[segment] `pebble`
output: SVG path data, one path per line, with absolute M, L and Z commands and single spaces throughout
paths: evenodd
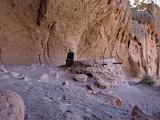
M 42 80 L 49 80 L 49 78 L 48 74 L 44 74 L 40 76 L 39 79 Z

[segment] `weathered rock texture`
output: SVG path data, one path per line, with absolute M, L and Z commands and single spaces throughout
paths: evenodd
M 55 63 L 59 64 L 64 62 L 67 52 L 69 48 L 73 49 L 76 54 L 78 59 L 96 58 L 100 58 L 104 52 L 104 49 L 107 48 L 105 56 L 110 56 L 112 49 L 108 48 L 110 43 L 116 43 L 113 41 L 120 27 L 122 27 L 121 23 L 126 24 L 128 23 L 123 22 L 129 18 L 125 18 L 127 10 L 126 6 L 127 2 L 123 2 L 115 0 L 111 2 L 107 0 L 71 0 L 67 1 L 61 0 L 31 0 L 27 1 L 17 0 L 2 0 L 0 7 L 0 20 L 1 18 L 0 27 L 1 28 L 0 35 L 0 45 L 1 63 L 32 63 L 34 62 Z
M 136 69 L 136 74 L 140 73 L 140 74 L 145 72 L 150 75 L 160 75 L 160 47 L 159 49 L 160 43 L 160 29 L 159 31 L 160 24 L 160 20 L 159 22 L 160 16 L 160 9 L 156 6 L 152 4 L 146 5 L 147 4 L 143 4 L 137 7 L 141 11 L 138 11 L 135 9 L 132 10 L 133 15 L 132 19 L 132 32 L 131 30 L 132 38 L 129 47 L 129 54 L 130 62 L 133 67 L 132 67 L 135 71 Z
M 25 1 L 21 0 L 1 0 L 0 9 L 0 63 L 6 64 L 11 63 L 26 64 L 35 63 L 51 63 L 60 64 L 64 63 L 67 52 L 69 48 L 74 51 L 78 60 L 84 59 L 111 58 L 115 58 L 124 64 L 128 69 L 136 71 L 136 75 L 145 71 L 152 75 L 158 74 L 160 73 L 159 66 L 158 44 L 159 40 L 159 30 L 158 32 L 159 24 L 159 8 L 148 5 L 145 11 L 139 12 L 134 11 L 132 16 L 132 12 L 129 6 L 129 0 L 29 0 Z
M 126 77 L 122 69 L 122 66 L 113 59 L 104 59 L 102 60 L 95 60 L 77 61 L 73 63 L 75 64 L 71 67 L 70 71 L 73 73 L 80 74 L 79 76 L 79 80 L 78 79 L 78 75 L 76 79 L 78 80 L 76 81 L 81 81 L 87 76 L 83 77 L 80 75 L 83 74 L 84 74 L 93 79 L 96 80 L 95 83 L 95 84 L 98 88 L 102 88 L 103 90 L 103 86 L 116 86 L 127 85 L 127 82 Z M 82 80 L 80 80 L 81 78 Z
M 24 115 L 25 107 L 23 101 L 20 96 L 15 93 L 16 92 L 8 91 L 0 91 L 0 110 L 1 108 L 0 115 L 0 120 L 24 120 Z

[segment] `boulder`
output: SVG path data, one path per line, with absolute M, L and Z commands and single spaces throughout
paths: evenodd
M 20 73 L 15 72 L 11 72 L 11 76 L 14 78 L 21 80 L 25 79 L 25 75 L 21 75 Z
M 1 108 L 0 113 L 0 120 L 24 120 L 24 116 L 25 108 L 22 98 L 16 93 L 12 91 L 0 91 L 0 110 Z
M 122 103 L 122 101 L 120 97 L 106 93 L 106 92 L 101 91 L 101 93 L 100 91 L 97 95 L 104 98 L 106 103 L 115 107 L 118 109 L 121 107 Z
M 135 106 L 132 111 L 131 116 L 132 114 L 132 120 L 150 120 L 143 112 L 138 106 Z
M 122 104 L 122 102 L 120 98 L 119 97 L 115 97 L 114 104 L 114 105 L 116 108 L 120 108 Z

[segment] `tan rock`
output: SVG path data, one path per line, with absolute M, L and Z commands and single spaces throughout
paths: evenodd
M 122 104 L 121 99 L 118 97 L 116 97 L 114 101 L 114 105 L 118 108 L 120 108 Z
M 135 106 L 132 111 L 132 114 L 131 114 L 133 118 L 131 119 L 134 120 L 149 120 L 145 114 L 143 112 L 138 106 Z
M 24 120 L 24 116 L 25 108 L 23 101 L 19 95 L 14 92 L 10 91 L 0 91 L 0 109 L 1 107 L 0 116 L 0 120 Z
M 98 94 L 99 96 L 104 98 L 107 105 L 108 104 L 114 106 L 118 109 L 121 107 L 122 103 L 122 101 L 120 97 L 110 94 L 109 94 L 105 92 L 99 92 Z
M 120 18 L 124 18 L 125 22 L 123 26 L 125 26 L 128 20 L 129 16 L 126 17 L 125 14 L 129 12 L 127 7 L 128 1 L 121 1 L 113 0 L 113 2 L 105 0 L 98 1 L 88 0 L 84 1 L 78 0 L 71 0 L 67 1 L 59 0 L 50 1 L 46 0 L 28 1 L 19 1 L 21 0 L 8 1 L 2 0 L 0 7 L 0 17 L 1 21 L 0 26 L 0 63 L 4 64 L 9 63 L 13 64 L 14 63 L 22 64 L 27 63 L 27 64 L 40 63 L 40 64 L 47 63 L 53 63 L 60 64 L 64 63 L 68 49 L 72 49 L 75 53 L 77 59 L 83 59 L 98 58 L 103 57 L 103 52 L 105 57 L 110 57 L 111 53 L 111 49 L 109 43 L 112 43 L 115 39 L 111 36 L 116 34 L 121 26 L 119 22 Z M 104 48 L 107 48 L 106 52 L 104 54 Z

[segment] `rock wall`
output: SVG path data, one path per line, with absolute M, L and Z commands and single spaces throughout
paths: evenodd
M 131 30 L 132 37 L 129 48 L 129 57 L 130 62 L 135 68 L 131 67 L 133 68 L 135 73 L 141 75 L 139 74 L 145 73 L 151 75 L 160 75 L 160 50 L 159 45 L 160 47 L 160 29 L 159 31 L 160 24 L 160 20 L 159 22 L 160 16 L 160 8 L 157 6 L 153 4 L 142 4 L 137 7 L 137 8 L 133 9 L 132 10 L 132 32 Z M 137 9 L 139 10 L 137 11 L 136 9 Z
M 69 48 L 73 50 L 76 53 L 77 59 L 88 59 L 99 58 L 103 56 L 105 48 L 106 48 L 105 56 L 110 57 L 112 56 L 110 44 L 114 44 L 115 36 L 119 30 L 120 27 L 127 26 L 128 17 L 126 17 L 129 13 L 127 6 L 128 2 L 113 0 L 115 1 L 105 0 L 53 0 L 29 0 L 25 1 L 19 0 L 2 0 L 0 6 L 0 46 L 0 53 L 1 63 L 5 64 L 12 63 L 22 64 L 25 63 L 36 63 L 40 62 L 45 63 L 52 63 L 61 64 L 65 62 L 65 58 Z
M 20 64 L 43 63 L 51 64 L 52 63 L 59 65 L 64 63 L 68 49 L 72 49 L 75 53 L 78 60 L 107 58 L 114 58 L 123 63 L 126 68 L 137 74 L 142 73 L 146 71 L 152 74 L 156 74 L 159 72 L 158 53 L 157 41 L 159 41 L 158 25 L 158 8 L 153 7 L 154 10 L 149 12 L 149 17 L 153 18 L 156 22 L 150 19 L 149 23 L 145 21 L 139 22 L 139 18 L 134 11 L 134 14 L 132 18 L 132 12 L 129 6 L 129 0 L 29 0 L 25 1 L 19 0 L 1 0 L 0 9 L 0 64 Z

